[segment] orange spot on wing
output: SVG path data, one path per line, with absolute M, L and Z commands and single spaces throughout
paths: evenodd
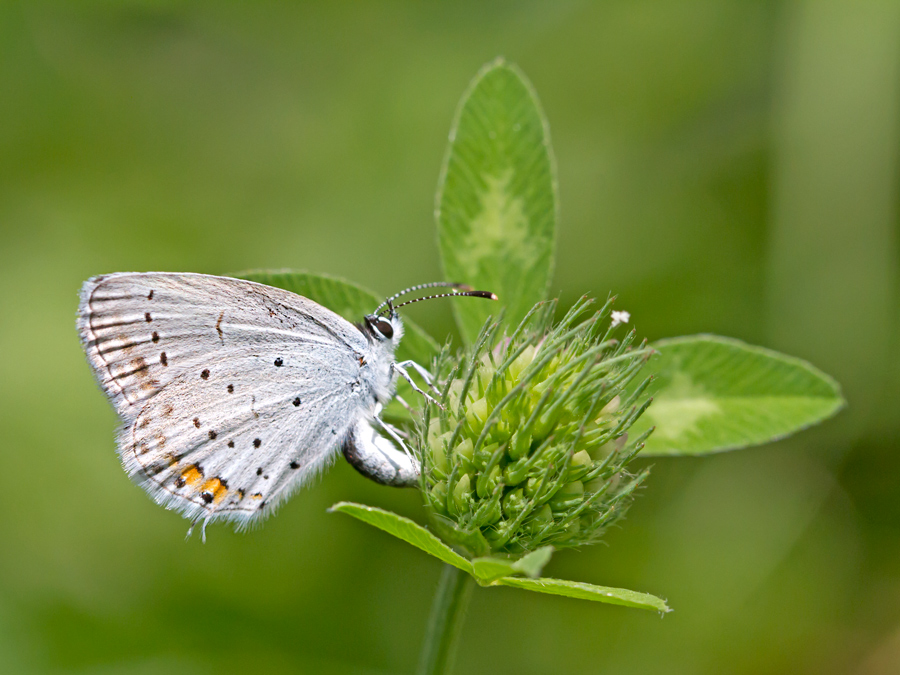
M 182 471 L 181 476 L 185 484 L 192 486 L 202 480 L 203 474 L 196 465 L 190 465 Z
M 207 493 L 211 494 L 213 498 L 212 501 L 217 504 L 225 497 L 228 491 L 226 487 L 219 478 L 212 478 L 204 483 L 201 489 L 201 493 Z

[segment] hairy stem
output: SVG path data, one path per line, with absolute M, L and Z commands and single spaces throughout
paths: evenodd
M 433 603 L 419 664 L 418 675 L 446 675 L 451 672 L 457 644 L 473 584 L 473 580 L 470 575 L 453 566 L 445 565 Z

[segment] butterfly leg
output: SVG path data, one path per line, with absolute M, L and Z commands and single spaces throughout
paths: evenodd
M 378 426 L 386 432 L 400 447 L 411 461 L 416 461 L 415 456 L 402 437 L 402 432 L 393 426 L 377 418 L 373 419 Z
M 406 360 L 395 364 L 405 368 L 412 368 L 418 373 L 434 392 L 440 393 L 440 391 L 434 382 L 434 377 L 428 370 L 418 363 L 412 360 Z
M 399 438 L 409 440 L 409 434 L 406 432 L 385 422 L 381 418 L 381 414 L 385 406 L 377 404 L 374 409 L 373 420 L 377 425 L 383 428 L 398 441 L 409 456 L 413 456 L 409 449 L 404 446 L 403 441 Z M 411 413 L 414 412 L 407 402 L 395 394 L 395 399 L 399 400 L 404 407 Z
M 418 387 L 404 367 L 412 362 L 402 362 L 400 363 L 394 363 L 392 367 L 398 374 L 410 384 L 414 391 L 415 391 L 421 395 L 428 401 L 442 408 L 441 404 L 427 393 Z
M 412 408 L 409 403 L 404 400 L 401 396 L 395 394 L 394 399 L 396 400 L 411 414 L 414 412 Z
M 409 442 L 410 436 L 408 432 L 393 425 L 387 423 L 379 419 L 377 422 L 385 427 L 389 427 L 391 431 L 389 432 L 392 436 L 395 434 L 402 438 L 405 442 Z

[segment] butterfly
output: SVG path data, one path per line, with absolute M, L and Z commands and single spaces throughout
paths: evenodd
M 421 395 L 431 399 L 413 380 L 407 369 L 415 370 L 430 384 L 428 370 L 413 361 L 396 362 L 394 355 L 404 330 L 396 308 L 420 300 L 459 295 L 497 299 L 493 294 L 446 282 L 417 285 L 392 296 L 356 325 L 309 299 L 284 290 L 241 279 L 186 273 L 118 273 L 90 278 L 81 289 L 77 326 L 92 372 L 122 420 L 116 444 L 125 472 L 158 503 L 204 525 L 216 520 L 233 521 L 241 530 L 268 515 L 293 493 L 324 471 L 341 452 L 358 471 L 385 485 L 404 486 L 417 484 L 419 464 L 393 428 L 380 420 L 380 412 L 395 395 L 396 376 L 405 378 Z M 418 298 L 393 306 L 393 301 L 407 293 L 437 286 L 452 287 L 452 292 Z M 404 451 L 400 450 L 378 430 L 386 432 Z

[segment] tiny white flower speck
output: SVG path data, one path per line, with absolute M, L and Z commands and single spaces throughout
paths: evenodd
M 611 311 L 611 326 L 614 327 L 624 323 L 628 323 L 630 320 L 630 313 L 626 311 Z

